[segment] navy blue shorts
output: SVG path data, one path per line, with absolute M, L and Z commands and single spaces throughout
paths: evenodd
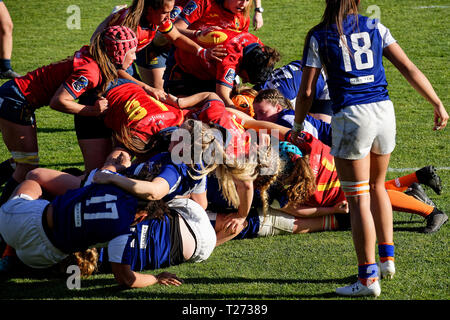
M 150 44 L 142 50 L 136 54 L 136 64 L 141 67 L 148 69 L 152 69 L 165 68 L 168 55 L 170 50 L 170 46 L 164 46 L 160 47 Z
M 331 100 L 319 100 L 315 99 L 313 102 L 313 103 L 309 112 L 315 114 L 317 113 L 324 114 L 331 116 L 333 115 L 332 107 L 332 103 Z
M 35 124 L 35 108 L 30 106 L 27 101 L 25 97 L 19 89 L 14 80 L 9 80 L 0 87 L 0 118 L 7 120 L 20 125 L 25 125 L 30 126 Z
M 99 117 L 85 116 L 74 115 L 74 122 L 76 135 L 78 140 L 89 139 L 97 139 L 102 138 L 106 139 L 112 137 L 112 130 L 104 124 L 103 117 Z M 85 93 L 80 97 L 79 102 L 81 104 L 90 105 L 94 105 L 96 100 L 98 99 L 97 96 L 91 93 Z

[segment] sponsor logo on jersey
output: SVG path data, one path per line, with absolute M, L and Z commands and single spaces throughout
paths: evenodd
M 73 88 L 75 92 L 79 92 L 83 89 L 87 87 L 89 83 L 88 79 L 84 76 L 80 76 L 79 78 L 75 80 L 72 84 L 72 88 Z
M 148 231 L 149 226 L 147 225 L 143 225 L 142 227 L 140 241 L 139 248 L 142 249 L 146 249 L 147 245 Z
M 81 227 L 82 223 L 81 214 L 81 203 L 77 203 L 74 208 L 74 219 L 75 227 Z
M 191 1 L 184 7 L 183 12 L 187 16 L 193 13 L 198 7 L 195 1 Z
M 181 13 L 181 7 L 177 6 L 174 6 L 173 10 L 170 13 L 170 19 L 173 20 Z
M 236 76 L 235 70 L 231 68 L 229 69 L 228 70 L 224 79 L 229 83 L 233 83 L 234 80 Z

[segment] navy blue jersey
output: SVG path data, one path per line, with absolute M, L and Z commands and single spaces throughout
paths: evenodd
M 130 232 L 130 225 L 134 222 L 138 200 L 133 196 L 118 187 L 111 185 L 107 185 L 91 184 L 91 185 L 77 189 L 70 190 L 61 196 L 57 196 L 51 203 L 53 207 L 54 232 L 52 241 L 56 247 L 66 253 L 81 251 L 93 246 L 107 242 L 116 237 Z
M 307 40 L 308 46 L 305 47 L 303 59 L 306 66 L 318 68 L 324 66 L 327 74 L 327 82 L 329 89 L 330 97 L 333 102 L 333 111 L 337 112 L 343 107 L 352 105 L 372 103 L 389 99 L 383 61 L 383 49 L 389 45 L 395 42 L 387 28 L 377 21 L 360 15 L 348 15 L 343 24 L 344 36 L 340 38 L 335 24 L 327 29 L 323 28 L 317 28 L 312 32 Z
M 246 220 L 248 224 L 237 236 L 233 238 L 233 240 L 248 239 L 254 238 L 257 237 L 260 227 L 260 221 L 259 216 L 257 210 L 253 209 L 251 209 L 246 219 Z
M 194 193 L 203 193 L 206 189 L 206 177 L 198 180 L 193 179 L 189 174 L 189 170 L 194 173 L 185 163 L 176 164 L 172 161 L 170 152 L 164 152 L 154 156 L 144 163 L 130 166 L 127 170 L 127 175 L 132 174 L 137 175 L 144 167 L 147 164 L 150 171 L 155 166 L 160 166 L 160 170 L 156 176 L 164 179 L 168 182 L 170 190 L 168 195 L 163 198 L 164 201 L 168 201 L 172 199 L 176 196 L 185 196 Z M 196 165 L 196 169 L 200 170 L 200 166 Z
M 170 230 L 171 226 L 169 217 L 166 215 L 161 219 L 151 219 L 141 222 L 131 229 L 131 235 L 124 235 L 116 238 L 109 242 L 107 251 L 109 261 L 112 262 L 130 265 L 131 269 L 135 271 L 152 270 L 167 267 L 171 265 L 170 257 L 171 243 Z
M 274 70 L 266 81 L 267 82 L 254 87 L 258 91 L 265 89 L 277 89 L 282 95 L 294 104 L 300 88 L 302 73 L 302 69 L 303 65 L 301 60 L 295 60 L 288 64 Z M 328 95 L 324 94 L 327 90 L 326 83 L 322 74 L 318 78 L 316 85 L 315 99 L 328 99 Z

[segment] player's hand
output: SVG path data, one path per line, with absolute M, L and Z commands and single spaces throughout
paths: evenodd
M 449 117 L 449 116 L 447 112 L 442 104 L 438 105 L 440 106 L 435 107 L 434 112 L 434 122 L 435 126 L 434 126 L 433 130 L 440 130 L 445 128 L 447 124 Z
M 259 29 L 263 26 L 263 20 L 262 13 L 256 12 L 255 13 L 253 17 L 253 26 L 255 31 Z
M 94 105 L 94 107 L 98 113 L 98 115 L 99 115 L 105 112 L 108 108 L 108 101 L 106 98 L 102 97 L 98 98 L 100 99 L 97 99 Z
M 160 101 L 170 105 L 174 107 L 179 108 L 178 102 L 178 98 L 175 96 L 171 94 L 167 94 L 164 98 L 160 99 Z
M 348 202 L 344 200 L 338 203 L 333 206 L 334 208 L 334 213 L 348 213 L 349 211 Z
M 151 87 L 152 86 L 145 86 L 144 89 L 148 94 L 158 100 L 162 101 L 166 99 L 167 98 L 167 94 L 164 90 Z
M 155 276 L 157 277 L 158 284 L 169 286 L 169 285 L 180 286 L 183 282 L 183 280 L 179 279 L 176 275 L 168 272 L 163 272 Z
M 94 174 L 93 178 L 93 182 L 99 184 L 109 184 L 113 175 L 113 174 L 106 173 L 104 172 L 98 171 Z
M 246 217 L 242 217 L 238 216 L 235 214 L 229 214 L 225 219 L 224 227 L 224 231 L 230 234 L 232 234 L 236 232 L 238 228 L 238 227 L 243 226 L 246 220 Z
M 227 49 L 222 46 L 224 45 L 217 45 L 217 46 L 210 48 L 206 49 L 206 59 L 209 61 L 214 62 L 212 61 L 217 61 L 221 62 L 222 60 L 222 58 L 226 57 L 228 54 Z

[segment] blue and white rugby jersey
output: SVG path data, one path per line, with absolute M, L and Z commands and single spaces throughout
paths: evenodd
M 84 187 L 67 191 L 64 195 L 56 197 L 51 203 L 53 207 L 53 211 L 54 231 L 51 239 L 54 245 L 62 251 L 66 253 L 70 253 L 84 250 L 92 246 L 96 246 L 107 242 L 118 236 L 130 233 L 130 225 L 134 222 L 138 202 L 137 198 L 117 187 L 112 185 L 106 185 L 93 184 Z
M 130 266 L 133 271 L 152 270 L 167 267 L 171 265 L 170 256 L 171 243 L 170 232 L 171 224 L 168 216 L 166 215 L 161 219 L 153 218 L 139 223 L 131 229 L 131 234 L 117 237 L 109 242 L 107 251 L 109 262 L 131 265 Z
M 186 196 L 192 193 L 201 193 L 206 191 L 206 176 L 198 180 L 193 179 L 187 171 L 191 170 L 185 163 L 178 164 L 174 163 L 171 158 L 171 154 L 169 152 L 165 152 L 155 155 L 146 162 L 131 166 L 127 169 L 127 173 L 137 175 L 144 167 L 147 163 L 149 170 L 155 165 L 161 165 L 160 171 L 157 176 L 166 180 L 170 186 L 169 194 L 162 199 L 167 202 L 177 196 Z M 196 165 L 196 169 L 200 170 L 200 166 Z
M 383 49 L 396 41 L 392 36 L 387 28 L 378 21 L 359 15 L 356 20 L 355 15 L 349 15 L 343 22 L 344 37 L 340 38 L 335 24 L 328 29 L 317 29 L 312 32 L 308 41 L 309 45 L 305 49 L 303 57 L 306 66 L 320 68 L 324 66 L 328 77 L 327 81 L 331 99 L 333 103 L 333 111 L 336 112 L 346 106 L 371 103 L 389 99 L 383 61 Z
M 265 89 L 276 89 L 295 106 L 295 103 L 300 87 L 302 75 L 302 69 L 303 65 L 301 60 L 295 60 L 288 64 L 274 70 L 264 84 L 256 86 L 254 88 L 258 91 Z M 328 88 L 322 72 L 317 81 L 316 88 L 315 99 L 322 100 L 329 100 Z

